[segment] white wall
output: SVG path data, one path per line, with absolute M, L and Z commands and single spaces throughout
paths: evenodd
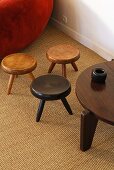
M 52 17 L 52 21 L 56 26 L 69 35 L 75 39 L 83 44 L 96 52 L 104 58 L 108 60 L 111 60 L 114 56 L 114 0 L 107 0 L 109 1 L 103 0 L 54 0 L 54 9 Z M 63 16 L 67 16 L 67 22 L 66 24 L 64 20 L 63 22 Z

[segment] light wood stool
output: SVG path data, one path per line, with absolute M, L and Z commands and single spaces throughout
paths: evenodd
M 48 73 L 51 73 L 56 63 L 57 64 L 62 64 L 62 74 L 65 78 L 66 76 L 66 64 L 72 63 L 71 64 L 75 71 L 78 71 L 78 69 L 75 63 L 75 61 L 77 61 L 80 57 L 80 53 L 79 49 L 76 48 L 72 46 L 67 44 L 62 44 L 64 45 L 59 45 L 52 47 L 47 51 L 46 55 L 48 60 L 52 62 L 49 68 Z
M 10 74 L 10 76 L 8 84 L 8 89 L 7 94 L 9 95 L 11 92 L 12 87 L 14 79 L 14 78 L 18 76 L 18 75 L 29 74 L 29 77 L 33 80 L 35 79 L 34 74 L 33 76 L 32 71 L 36 68 L 37 64 L 37 63 L 36 59 L 31 56 L 27 55 L 28 54 L 18 53 L 14 53 L 16 54 L 12 54 L 7 56 L 2 60 L 1 65 L 3 69 L 6 73 Z

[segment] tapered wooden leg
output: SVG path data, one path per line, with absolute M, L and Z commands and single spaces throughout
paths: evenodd
M 48 73 L 51 73 L 56 63 L 51 63 L 50 67 L 49 68 Z
M 61 98 L 63 104 L 70 115 L 72 115 L 73 114 L 71 108 L 66 99 L 67 98 Z
M 40 100 L 40 103 L 38 109 L 36 118 L 36 122 L 39 122 L 42 114 L 45 102 L 45 100 Z
M 12 75 L 11 73 L 8 84 L 8 89 L 7 94 L 9 95 L 11 92 L 12 87 L 15 76 L 16 75 Z
M 88 150 L 91 146 L 95 132 L 98 121 L 98 120 L 94 114 L 88 111 L 83 111 L 81 114 L 81 122 L 80 137 L 80 148 L 83 152 L 84 151 Z
M 66 64 L 62 64 L 62 76 L 66 77 Z
M 71 64 L 75 71 L 78 71 L 78 69 L 75 63 L 76 62 L 72 62 Z
M 36 79 L 35 78 L 32 72 L 28 74 L 31 79 L 32 80 Z

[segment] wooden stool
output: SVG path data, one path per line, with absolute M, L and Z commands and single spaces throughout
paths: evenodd
M 37 122 L 40 121 L 40 118 L 42 114 L 45 102 L 46 101 L 52 100 L 56 100 L 61 99 L 62 102 L 68 112 L 72 115 L 72 111 L 65 97 L 69 95 L 71 91 L 71 87 L 70 83 L 67 79 L 62 76 L 56 75 L 44 75 L 35 79 L 32 83 L 30 88 L 31 90 L 31 92 L 35 97 L 40 99 L 40 101 L 39 108 L 38 108 L 36 120 Z
M 78 72 L 78 69 L 75 63 L 75 61 L 76 61 L 80 58 L 80 54 L 79 49 L 76 48 L 70 45 L 64 44 L 63 45 L 59 45 L 52 47 L 47 51 L 46 55 L 48 60 L 52 62 L 49 68 L 48 73 L 51 73 L 56 63 L 57 64 L 62 64 L 62 74 L 65 78 L 66 76 L 66 64 L 72 63 L 71 64 L 76 72 L 77 70 Z
M 16 54 L 12 54 L 7 56 L 2 60 L 1 65 L 3 69 L 6 73 L 10 74 L 10 76 L 8 84 L 8 89 L 7 94 L 9 95 L 11 92 L 12 87 L 14 79 L 14 78 L 18 76 L 18 75 L 29 74 L 30 78 L 33 80 L 35 79 L 34 74 L 33 76 L 32 71 L 36 68 L 37 64 L 37 62 L 33 57 L 26 54 L 20 53 L 14 53 Z

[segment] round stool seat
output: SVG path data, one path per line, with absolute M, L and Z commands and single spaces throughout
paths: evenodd
M 68 44 L 62 44 L 64 45 L 59 45 L 52 47 L 47 51 L 46 55 L 48 60 L 52 62 L 49 68 L 48 73 L 51 73 L 56 63 L 57 64 L 62 64 L 62 74 L 65 78 L 66 76 L 66 64 L 72 63 L 71 64 L 76 72 L 77 70 L 78 72 L 78 69 L 75 63 L 80 57 L 80 53 L 79 49 Z
M 71 91 L 71 86 L 69 81 L 65 78 L 61 76 L 57 75 L 51 75 L 47 74 L 49 75 L 44 75 L 37 78 L 32 82 L 30 88 L 31 92 L 35 97 L 40 99 L 40 102 L 39 107 L 37 113 L 36 121 L 38 122 L 39 121 L 43 111 L 44 105 L 46 100 L 56 100 L 61 99 L 62 102 L 66 109 L 69 113 L 70 114 L 72 114 L 72 111 L 69 104 L 68 103 L 65 97 L 69 95 Z
M 55 100 L 59 99 L 64 96 L 65 97 L 69 94 L 71 90 L 71 86 L 68 80 L 65 78 L 61 76 L 57 75 L 45 75 L 41 76 L 37 78 L 32 82 L 31 87 L 31 91 L 34 96 L 40 99 L 51 100 Z
M 37 62 L 35 58 L 26 54 L 20 53 L 14 53 L 16 54 L 12 54 L 7 56 L 2 60 L 1 64 L 2 68 L 6 73 L 10 74 L 10 76 L 8 84 L 8 90 L 7 94 L 10 94 L 11 93 L 11 89 L 13 84 L 14 79 L 16 75 L 29 74 L 30 78 L 33 80 L 35 79 L 33 73 L 32 75 L 32 71 L 36 68 L 37 64 Z
M 79 53 L 80 55 L 79 49 L 76 48 L 68 44 L 64 44 L 62 45 L 58 45 L 50 48 L 47 53 L 47 58 L 52 62 L 54 62 L 60 64 L 66 64 L 77 61 L 78 60 L 80 56 Z
M 14 75 L 18 74 L 17 75 L 25 74 L 31 72 L 36 68 L 37 64 L 37 62 L 34 57 L 30 56 L 26 54 L 20 53 L 14 53 L 16 54 L 12 54 L 7 56 L 3 59 L 1 64 L 4 71 L 10 74 L 16 74 Z

